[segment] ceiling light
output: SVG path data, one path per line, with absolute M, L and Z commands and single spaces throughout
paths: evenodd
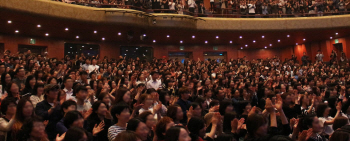
M 7 22 L 10 24 L 13 22 L 10 20 Z
M 242 36 L 239 36 L 240 39 L 242 39 Z
M 39 28 L 42 26 L 39 24 L 36 26 Z
M 265 50 L 267 47 L 268 46 L 265 46 Z
M 303 39 L 304 42 L 306 39 Z
M 77 39 L 79 39 L 79 36 L 76 36 Z
M 290 37 L 290 35 L 287 35 L 287 37 Z
M 218 37 L 220 36 L 216 36 L 216 39 L 220 38 Z
M 146 35 L 147 34 L 143 34 L 144 38 Z
M 171 35 L 167 35 L 167 38 L 171 37 L 169 36 Z
M 72 48 L 71 46 L 70 48 Z
M 15 33 L 19 33 L 19 30 L 15 30 Z
M 118 34 L 119 35 L 121 35 L 120 31 Z
M 183 43 L 182 39 L 180 42 L 181 43 Z
M 298 45 L 298 43 L 295 44 Z
M 338 33 L 335 33 L 335 35 L 338 35 Z
M 247 43 L 245 46 L 246 47 L 248 47 Z
M 46 32 L 45 36 L 49 36 L 48 32 L 47 34 Z
M 157 42 L 155 41 L 157 40 L 153 40 L 153 43 Z
M 205 41 L 206 45 L 208 42 L 209 41 Z
M 329 38 L 332 39 L 332 37 Z
M 264 35 L 261 37 L 264 38 Z
M 69 29 L 70 28 L 65 28 L 65 31 L 68 31 Z
M 272 46 L 272 44 L 269 44 L 269 46 Z
M 105 40 L 104 36 L 102 39 L 103 40 Z
M 229 42 L 232 44 L 232 41 Z
M 94 31 L 95 35 L 97 32 L 98 31 Z
M 254 43 L 257 41 L 253 40 L 253 44 Z
M 243 47 L 240 48 L 243 49 Z
M 280 42 L 280 40 L 277 41 Z
M 82 47 L 84 47 L 83 45 Z
M 90 49 L 92 49 L 91 47 Z
M 192 38 L 195 38 L 194 34 L 193 36 L 192 34 Z

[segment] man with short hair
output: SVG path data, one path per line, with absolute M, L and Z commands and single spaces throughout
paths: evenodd
M 96 58 L 92 58 L 91 60 L 92 64 L 88 66 L 89 73 L 94 72 L 92 71 L 98 72 L 99 70 L 99 66 L 95 64 L 97 64 L 97 62 Z
M 147 85 L 147 89 L 151 88 L 155 88 L 153 89 L 158 90 L 161 86 L 162 83 L 161 80 L 158 80 L 159 76 L 159 73 L 155 71 L 151 73 L 152 78 L 153 79 L 148 81 L 146 87 Z
M 16 71 L 16 76 L 14 80 L 13 78 L 13 82 L 17 84 L 19 88 L 19 89 L 21 92 L 24 87 L 26 79 L 25 76 L 25 69 L 22 67 L 18 68 Z
M 318 50 L 318 53 L 316 55 L 316 60 L 319 61 L 323 62 L 323 57 L 324 57 L 323 53 L 320 52 L 322 51 Z
M 87 100 L 86 99 L 88 95 L 88 91 L 86 87 L 82 86 L 77 86 L 79 87 L 75 88 L 74 93 L 76 99 L 77 105 L 77 111 L 84 113 L 88 111 L 91 107 L 91 103 Z
M 72 86 L 73 88 L 73 82 L 72 78 L 68 76 L 69 77 L 67 77 L 63 80 L 64 86 L 63 92 L 64 90 L 66 94 L 66 100 L 73 99 L 74 99 L 73 95 L 73 91 Z

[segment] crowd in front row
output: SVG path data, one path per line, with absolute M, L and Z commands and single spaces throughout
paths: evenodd
M 83 54 L 72 59 L 68 56 L 62 59 L 50 58 L 46 55 L 35 55 L 30 52 L 15 54 L 6 51 L 0 64 L 1 82 L 0 92 L 1 96 L 0 141 L 7 141 L 123 141 L 278 141 L 350 141 L 350 127 L 349 123 L 350 111 L 350 79 L 349 75 L 350 65 L 344 53 L 340 59 L 333 51 L 331 61 L 323 60 L 324 55 L 319 51 L 316 57 L 316 62 L 311 63 L 307 58 L 306 53 L 301 59 L 303 64 L 299 64 L 298 58 L 293 55 L 290 59 L 281 60 L 277 57 L 252 60 L 244 58 L 225 60 L 195 60 L 187 59 L 182 63 L 176 59 L 154 59 L 150 61 L 125 57 L 111 58 L 88 57 Z

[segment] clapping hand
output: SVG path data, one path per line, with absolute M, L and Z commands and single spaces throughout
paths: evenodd
M 93 134 L 93 136 L 95 136 L 103 130 L 105 129 L 103 128 L 105 124 L 104 125 L 104 121 L 102 121 L 102 123 L 101 121 L 99 125 L 95 124 L 95 125 L 92 132 Z

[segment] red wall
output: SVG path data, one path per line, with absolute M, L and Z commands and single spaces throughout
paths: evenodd
M 197 60 L 197 58 L 204 59 L 204 52 L 226 52 L 227 54 L 226 60 L 231 58 L 235 59 L 245 57 L 246 55 L 248 60 L 261 58 L 264 59 L 270 57 L 270 58 L 276 55 L 283 60 L 286 58 L 291 58 L 291 54 L 295 54 L 298 58 L 299 61 L 305 51 L 312 61 L 314 61 L 318 50 L 321 50 L 325 56 L 323 60 L 328 61 L 330 58 L 330 54 L 333 48 L 333 44 L 335 43 L 335 39 L 329 40 L 298 45 L 294 46 L 279 48 L 257 49 L 250 49 L 245 48 L 242 50 L 235 46 L 231 45 L 218 45 L 218 50 L 213 50 L 213 45 L 184 45 L 184 50 L 180 50 L 180 45 L 162 45 L 158 44 L 148 45 L 136 45 L 139 46 L 150 46 L 154 47 L 154 57 L 158 58 L 162 58 L 163 56 L 168 57 L 169 52 L 192 52 L 193 57 L 191 58 Z M 73 41 L 55 40 L 43 38 L 36 38 L 36 46 L 47 46 L 47 50 L 50 57 L 64 58 L 64 42 L 75 43 L 88 43 L 81 41 Z M 4 43 L 4 48 L 9 50 L 13 53 L 16 53 L 18 50 L 18 44 L 29 45 L 30 38 L 26 37 L 14 36 L 0 36 L 0 43 Z M 120 46 L 125 44 L 114 43 L 108 42 L 88 42 L 91 44 L 100 44 L 100 57 L 107 56 L 110 58 L 117 58 L 120 54 Z M 345 38 L 339 38 L 338 41 L 343 44 L 343 49 L 346 55 L 350 58 L 350 36 Z M 134 46 L 136 44 L 129 44 Z

